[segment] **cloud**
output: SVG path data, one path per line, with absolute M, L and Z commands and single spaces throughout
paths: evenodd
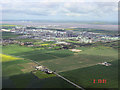
M 9 0 L 5 0 L 8 2 L 1 2 L 2 6 L 2 10 L 3 18 L 6 19 L 10 19 L 11 16 L 14 16 L 16 18 L 21 18 L 21 16 L 25 15 L 25 17 L 34 18 L 38 19 L 42 17 L 45 18 L 51 19 L 55 18 L 62 19 L 75 19 L 79 20 L 84 19 L 92 19 L 90 20 L 99 19 L 97 20 L 104 19 L 112 19 L 109 17 L 114 17 L 114 19 L 117 15 L 117 3 L 113 2 L 83 2 L 86 0 L 82 0 L 82 2 L 38 2 L 30 2 L 32 1 L 27 2 L 22 0 L 16 1 L 14 3 L 14 0 L 12 2 Z M 11 19 L 13 19 L 12 17 Z

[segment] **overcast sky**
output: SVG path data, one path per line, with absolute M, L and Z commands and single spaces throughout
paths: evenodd
M 60 2 L 52 1 L 53 2 L 45 1 L 43 2 L 39 0 L 40 1 L 36 0 L 20 0 L 16 2 L 15 0 L 3 0 L 3 2 L 1 2 L 2 9 L 1 8 L 0 11 L 2 10 L 2 18 L 4 20 L 57 20 L 55 21 L 60 20 L 70 21 L 68 20 L 77 21 L 112 21 L 110 22 L 116 21 L 117 23 L 118 15 L 118 3 L 116 2 L 96 2 L 93 0 L 93 2 L 82 0 L 80 2 L 76 1 L 72 2 L 73 1 L 69 2 L 68 1 L 64 2 Z M 106 0 L 102 0 L 104 1 Z

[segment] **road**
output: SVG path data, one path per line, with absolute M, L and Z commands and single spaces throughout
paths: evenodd
M 59 77 L 71 84 L 77 87 L 78 88 L 82 89 L 80 90 L 86 90 L 80 86 L 79 86 L 76 84 L 67 79 L 55 72 L 53 73 L 55 74 Z
M 77 87 L 78 88 L 82 89 L 80 90 L 85 90 L 85 89 L 78 85 L 74 83 L 62 76 L 55 72 L 53 73 L 55 74 L 59 77 L 71 84 Z M 39 65 L 40 65 L 39 62 L 31 60 L 33 62 Z M 42 66 L 43 66 L 43 65 L 42 64 Z M 49 70 L 50 70 L 50 69 L 49 68 Z M 51 69 L 51 71 L 52 71 L 52 70 Z
M 78 88 L 82 89 L 80 90 L 85 90 L 85 89 L 78 85 L 74 83 L 62 76 L 55 72 L 53 73 L 55 74 L 59 77 L 71 84 L 77 87 Z M 29 59 L 25 59 L 30 61 L 31 61 L 37 64 L 38 65 L 40 65 L 40 63 L 36 61 Z M 17 56 L 16 56 L 14 57 L 19 57 Z M 24 59 L 26 58 L 22 58 Z M 43 65 L 42 64 L 42 66 L 43 66 Z M 49 68 L 49 70 L 50 70 L 50 69 Z M 51 71 L 52 71 L 52 70 L 51 69 Z
M 62 76 L 55 72 L 53 73 L 55 74 L 59 77 L 71 84 L 82 90 L 86 90 L 85 89 L 78 85 L 74 83 Z M 38 65 L 40 65 L 40 63 L 36 61 L 30 59 L 26 59 L 29 60 L 37 64 Z M 43 65 L 42 64 L 42 66 L 43 66 Z M 50 69 L 49 68 L 49 70 L 50 70 Z M 52 70 L 51 69 L 51 71 L 52 71 Z

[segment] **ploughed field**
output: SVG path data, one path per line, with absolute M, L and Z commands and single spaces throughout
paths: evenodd
M 38 83 L 32 87 L 45 87 L 43 86 L 51 87 L 75 87 L 70 84 L 69 84 L 65 81 L 55 76 L 54 77 L 44 78 L 46 79 L 42 78 L 42 79 L 39 77 L 43 77 L 43 75 L 39 76 L 37 76 L 41 79 L 40 80 L 35 78 L 30 72 L 34 69 L 30 63 L 34 63 L 31 61 L 31 62 L 28 60 L 32 60 L 36 61 L 52 70 L 53 70 L 79 85 L 83 86 L 84 88 L 101 87 L 106 88 L 110 87 L 113 88 L 117 88 L 117 68 L 118 52 L 117 50 L 110 47 L 101 46 L 93 47 L 82 47 L 76 48 L 82 50 L 81 52 L 75 53 L 69 50 L 62 50 L 44 49 L 36 50 L 35 48 L 22 46 L 11 44 L 12 45 L 3 46 L 3 54 L 13 56 L 17 59 L 15 60 L 6 60 L 4 57 L 3 60 L 3 85 L 5 85 L 4 83 L 7 83 L 7 81 L 12 82 L 15 84 L 12 86 L 21 87 L 30 87 L 33 85 L 30 83 Z M 94 79 L 107 79 L 107 83 L 105 84 L 95 84 L 91 81 Z M 106 67 L 107 66 L 98 65 L 98 63 L 105 62 L 109 62 L 113 65 Z M 23 78 L 27 80 L 24 85 L 18 85 L 23 81 L 19 78 Z M 58 78 L 58 86 L 54 85 L 54 82 L 55 84 Z M 33 82 L 29 81 L 31 80 L 35 81 Z M 49 85 L 49 82 L 53 82 L 51 83 Z M 43 84 L 42 82 L 44 82 L 44 86 Z M 27 78 L 31 78 L 32 79 L 29 79 Z M 37 75 L 39 74 L 38 72 Z M 30 68 L 31 66 L 31 70 Z M 29 82 L 29 86 L 28 84 Z

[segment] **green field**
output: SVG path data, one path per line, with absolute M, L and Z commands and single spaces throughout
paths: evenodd
M 32 51 L 34 49 L 32 48 L 28 47 L 30 48 L 23 46 L 12 44 L 10 45 L 4 46 L 1 48 L 3 49 L 2 53 L 9 54 L 22 53 L 23 52 Z
M 6 45 L 8 46 L 4 46 L 3 49 L 3 53 L 17 56 L 25 58 L 30 59 L 37 61 L 42 61 L 47 60 L 54 59 L 62 57 L 67 57 L 73 55 L 73 52 L 71 52 L 68 50 L 58 50 L 60 51 L 56 50 L 44 49 L 37 50 L 31 47 L 28 47 L 16 45 Z
M 4 62 L 2 63 L 2 67 L 3 73 L 2 71 L 3 77 L 7 76 L 8 77 L 13 75 L 17 75 L 23 73 L 21 70 L 25 68 L 19 65 L 25 63 L 26 63 L 27 65 L 28 61 L 22 60 L 17 60 L 15 61 Z
M 79 54 L 83 54 L 92 55 L 103 56 L 107 56 L 115 58 L 119 57 L 118 56 L 118 50 L 112 48 L 112 47 L 98 46 L 96 47 L 91 47 L 85 48 L 83 47 L 77 48 L 84 51 L 80 52 L 79 53 Z M 85 49 L 86 49 L 86 50 L 85 51 Z
M 17 39 L 17 41 L 26 42 L 31 42 L 35 43 L 36 42 L 40 42 L 41 40 L 29 39 Z
M 25 67 L 24 66 L 29 65 L 29 63 L 35 64 L 32 62 L 21 58 L 17 58 L 18 57 L 8 56 L 8 55 L 1 55 L 2 58 L 2 70 L 4 71 L 2 72 L 3 76 L 6 76 L 8 77 L 13 75 L 21 74 L 21 73 L 26 73 L 23 70 L 27 68 Z M 28 69 L 28 71 L 27 72 L 30 72 L 33 68 L 31 68 L 31 70 Z M 23 65 L 25 65 L 23 66 Z M 29 68 L 30 68 L 30 67 Z
M 100 65 L 96 65 L 88 67 L 82 68 L 77 69 L 73 70 L 60 73 L 62 75 L 65 77 L 66 77 L 70 80 L 77 83 L 79 85 L 83 86 L 85 88 L 118 88 L 118 61 L 112 61 L 111 63 L 112 65 L 108 67 Z M 94 78 L 97 82 L 98 79 L 105 79 L 107 80 L 106 84 L 104 83 L 97 83 L 96 81 L 95 85 L 93 82 Z
M 2 38 L 4 39 L 15 38 L 19 36 L 21 35 L 15 35 L 14 33 L 10 32 L 2 32 Z
M 96 79 L 103 78 L 108 80 L 109 82 L 106 84 L 101 86 L 101 87 L 113 87 L 111 88 L 117 87 L 117 72 L 115 69 L 117 68 L 117 64 L 115 63 L 118 59 L 118 52 L 117 50 L 110 47 L 96 46 L 98 47 L 78 47 L 77 49 L 83 50 L 81 52 L 77 53 L 72 52 L 68 50 L 59 50 L 45 49 L 35 50 L 35 48 L 22 46 L 16 45 L 6 45 L 8 46 L 3 46 L 3 53 L 7 54 L 21 58 L 31 59 L 39 62 L 43 65 L 47 67 L 52 70 L 54 70 L 72 81 L 76 82 L 77 84 L 81 85 L 86 88 L 93 87 L 100 87 L 100 86 L 99 84 L 93 85 L 91 82 L 92 79 Z M 3 75 L 6 82 L 6 77 L 8 77 L 8 81 L 16 82 L 17 87 L 19 87 L 19 85 L 18 84 L 22 82 L 18 77 L 24 77 L 25 79 L 30 78 L 31 78 L 31 76 L 29 72 L 34 69 L 29 69 L 30 65 L 28 61 L 26 60 L 15 60 L 13 61 L 3 62 Z M 113 63 L 111 66 L 107 67 L 100 65 L 97 64 L 101 62 L 106 62 L 105 61 Z M 49 76 L 39 75 L 41 73 L 36 73 L 35 76 L 42 79 L 47 77 Z M 26 84 L 24 85 L 21 85 L 21 87 L 26 87 L 26 85 L 28 85 L 29 80 L 23 83 L 25 83 Z M 29 73 L 30 77 L 26 77 L 26 74 Z M 72 86 L 68 84 L 68 86 L 72 87 Z M 35 83 L 39 82 L 40 81 L 36 81 Z M 59 84 L 58 87 L 60 87 Z M 45 86 L 47 85 L 46 83 Z M 100 76 L 101 74 L 101 78 Z
M 34 74 L 30 73 L 33 69 L 34 71 L 34 67 L 30 67 L 33 65 L 35 66 L 36 65 L 32 62 L 28 60 L 25 60 L 28 59 L 38 60 L 46 60 L 50 59 L 51 55 L 48 54 L 48 50 L 36 50 L 33 48 L 23 46 L 15 45 L 6 45 L 8 46 L 3 46 L 3 50 L 4 56 L 2 56 L 2 67 L 3 73 L 2 71 L 3 77 L 3 88 L 9 87 L 24 88 L 30 87 L 35 88 L 47 88 L 45 87 L 52 88 L 66 88 L 70 87 L 73 88 L 75 87 L 63 80 L 58 77 L 52 77 L 56 75 L 41 75 L 38 71 L 37 75 L 33 75 Z M 52 53 L 54 52 L 50 50 L 49 52 Z M 55 56 L 51 59 L 56 58 L 58 58 Z M 24 58 L 22 57 L 26 58 L 26 59 L 22 59 Z M 36 79 L 36 76 L 39 77 L 37 78 Z M 42 78 L 39 80 L 38 78 L 40 78 Z M 45 56 L 49 55 L 48 56 L 48 57 Z M 64 56 L 63 54 L 62 56 Z M 37 53 L 39 54 L 36 54 Z M 8 55 L 5 55 L 6 54 Z M 16 56 L 18 57 L 15 57 Z M 46 78 L 48 79 L 45 79 Z
M 95 85 L 91 84 L 90 80 L 96 78 L 96 79 L 101 78 L 104 78 L 108 80 L 112 79 L 108 84 L 104 85 L 101 86 L 104 87 L 108 87 L 110 86 L 114 88 L 115 87 L 117 87 L 117 79 L 116 81 L 117 75 L 117 71 L 115 71 L 115 67 L 116 69 L 117 67 L 116 63 L 114 66 L 114 63 L 115 62 L 118 60 L 118 52 L 117 50 L 110 47 L 96 46 L 98 47 L 78 47 L 77 49 L 83 50 L 81 52 L 77 53 L 76 54 L 68 50 L 59 50 L 45 49 L 35 50 L 34 48 L 16 45 L 6 45 L 8 46 L 3 46 L 3 53 L 9 54 L 10 55 L 17 56 L 22 58 L 31 59 L 37 61 L 41 62 L 39 63 L 61 74 L 72 81 L 76 81 L 76 83 L 81 85 L 86 88 L 87 87 L 99 87 L 99 83 Z M 16 82 L 16 78 L 18 81 L 18 83 L 20 83 L 18 78 L 17 77 L 17 76 L 22 75 L 24 76 L 20 76 L 20 77 L 24 77 L 25 76 L 22 74 L 29 73 L 31 70 L 24 68 L 29 68 L 30 65 L 26 64 L 28 63 L 23 63 L 25 61 L 21 60 L 15 60 L 17 61 L 5 62 L 3 64 L 3 76 L 11 76 L 15 83 Z M 106 62 L 104 61 L 111 62 L 113 63 L 113 65 L 108 67 L 107 67 L 100 65 L 97 64 L 101 62 Z M 38 75 L 40 73 L 37 73 L 38 77 L 43 79 L 43 75 Z M 16 75 L 15 81 L 13 75 Z M 22 62 L 22 65 L 18 65 L 21 63 L 19 62 Z M 101 77 L 97 74 L 103 75 Z M 102 74 L 99 73 L 102 72 Z M 28 81 L 24 82 L 27 83 L 27 82 Z M 15 69 L 13 68 L 16 67 Z M 88 75 L 89 72 L 89 77 Z M 81 78 L 79 77 L 83 77 Z M 26 70 L 23 70 L 24 69 Z M 84 77 L 84 80 L 83 78 Z M 87 83 L 88 82 L 90 83 Z
M 3 86 L 3 88 L 75 88 L 75 87 L 65 81 L 58 77 L 53 77 L 45 79 L 40 79 L 36 78 L 33 74 L 29 73 L 25 73 L 25 74 L 14 75 L 8 78 L 7 77 L 3 77 L 3 82 L 2 80 Z
M 101 47 L 101 50 L 100 47 L 95 47 L 97 48 L 88 47 L 90 48 L 81 48 L 82 52 L 80 52 L 76 54 L 73 56 L 66 57 L 62 58 L 59 58 L 47 61 L 40 61 L 40 63 L 44 65 L 49 67 L 50 69 L 55 70 L 59 72 L 60 72 L 76 69 L 86 67 L 95 65 L 101 62 L 106 62 L 104 61 L 110 62 L 118 59 L 118 55 L 116 54 L 118 54 L 117 50 L 111 49 L 113 48 L 107 49 L 107 47 Z
M 16 57 L 4 55 L 7 57 L 2 57 L 2 76 L 3 88 L 31 88 L 29 87 L 36 88 L 47 88 L 45 87 L 52 88 L 59 88 L 63 87 L 66 88 L 70 87 L 73 88 L 75 87 L 65 81 L 59 78 L 60 77 L 54 77 L 56 76 L 52 74 L 50 75 L 41 75 L 43 74 L 38 72 L 34 75 L 30 72 L 35 69 L 34 68 L 33 66 L 36 66 L 36 64 L 28 60 L 23 59 L 19 59 Z M 9 58 L 9 60 L 5 60 L 7 59 Z M 45 79 L 46 77 L 47 79 L 47 80 Z M 37 75 L 37 79 L 36 77 Z M 38 79 L 39 78 L 41 79 Z
M 75 48 L 83 51 L 76 53 L 75 53 L 71 51 L 66 49 L 67 50 L 62 49 L 62 50 L 49 49 L 45 48 L 41 49 L 32 47 L 22 46 L 21 46 L 17 44 L 10 44 L 2 47 L 3 51 L 1 52 L 5 55 L 2 56 L 2 60 L 3 80 L 3 87 L 15 87 L 22 88 L 26 87 L 39 88 L 46 88 L 44 87 L 53 88 L 73 88 L 75 87 L 60 78 L 53 75 L 43 75 L 43 73 L 38 71 L 34 74 L 30 72 L 34 70 L 35 63 L 31 61 L 28 60 L 30 59 L 36 61 L 52 70 L 53 70 L 67 78 L 72 81 L 85 88 L 112 88 L 117 88 L 118 86 L 118 81 L 117 83 L 118 75 L 117 71 L 118 65 L 117 66 L 118 55 L 118 51 L 117 49 L 112 47 L 114 43 L 113 41 L 112 43 L 106 44 L 107 45 L 100 43 L 102 44 L 97 43 L 97 45 L 86 46 L 80 47 Z M 93 79 L 106 79 L 108 83 L 104 84 L 93 84 Z M 17 37 L 10 33 L 3 33 L 3 37 L 6 38 L 10 38 Z M 105 66 L 100 65 L 97 63 L 106 62 L 104 61 L 111 63 L 112 65 L 107 67 Z M 42 43 L 42 42 L 38 44 L 50 44 L 54 42 L 50 42 Z M 31 41 L 31 40 L 25 39 L 21 40 L 22 42 Z M 32 40 L 33 43 L 34 42 L 39 42 L 41 41 Z M 117 46 L 117 42 L 115 42 L 115 47 Z
M 53 74 L 48 74 L 44 72 L 40 71 L 33 71 L 35 72 L 31 72 L 40 79 L 50 78 L 51 77 L 55 77 L 57 75 Z
M 56 71 L 70 80 L 77 83 L 79 85 L 81 85 L 86 88 L 93 88 L 91 87 L 98 88 L 118 88 L 118 74 L 117 67 L 118 69 L 117 65 L 118 55 L 118 50 L 114 49 L 110 47 L 104 47 L 101 46 L 97 47 L 90 47 L 84 48 L 86 47 L 81 47 L 78 49 L 82 50 L 82 51 L 78 53 L 73 56 L 62 58 L 60 58 L 52 60 L 46 61 L 42 61 L 40 62 L 41 64 L 46 66 L 51 69 Z M 94 79 L 106 79 L 107 81 L 107 83 L 105 84 L 93 84 L 92 81 Z M 102 62 L 106 62 L 105 61 L 109 62 L 113 65 L 106 67 L 107 66 L 98 65 L 98 63 Z

